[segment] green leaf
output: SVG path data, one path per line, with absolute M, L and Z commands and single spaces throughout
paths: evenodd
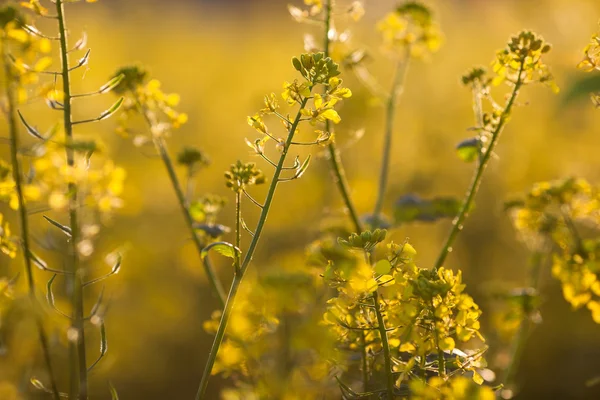
M 210 250 L 214 250 L 218 253 L 226 257 L 230 258 L 235 259 L 237 255 L 241 254 L 241 250 L 230 243 L 224 242 L 216 242 L 204 248 L 201 253 L 201 258 L 204 259 L 208 254 Z
M 198 201 L 195 201 L 191 203 L 189 207 L 189 211 L 190 215 L 195 222 L 203 222 L 206 218 L 206 214 L 204 210 L 205 209 L 204 204 Z
M 456 148 L 457 154 L 460 159 L 465 162 L 469 162 L 469 163 L 474 161 L 478 158 L 479 154 L 480 142 L 478 138 L 470 138 L 462 141 L 458 144 Z
M 71 238 L 72 236 L 72 232 L 70 227 L 63 225 L 44 215 L 43 218 L 44 218 L 52 225 L 56 227 L 62 231 L 67 237 Z
M 302 72 L 302 66 L 300 61 L 297 57 L 293 57 L 292 59 L 292 63 L 294 67 L 297 71 Z
M 566 105 L 571 103 L 582 98 L 588 98 L 590 94 L 596 92 L 600 92 L 600 75 L 596 74 L 589 74 L 575 80 L 571 85 L 567 87 L 562 98 L 562 104 Z
M 374 269 L 375 273 L 379 275 L 385 275 L 389 273 L 391 269 L 391 265 L 389 261 L 384 259 L 380 260 L 375 264 Z
M 408 223 L 416 221 L 423 222 L 434 222 L 443 218 L 452 218 L 458 214 L 462 203 L 457 199 L 449 197 L 437 197 L 430 199 L 423 199 L 416 195 L 405 195 L 396 202 L 395 206 L 394 215 L 396 224 Z

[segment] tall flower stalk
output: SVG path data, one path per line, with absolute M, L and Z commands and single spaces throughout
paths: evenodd
M 149 130 L 149 134 L 145 136 L 140 136 L 142 142 L 151 142 L 160 158 L 165 168 L 187 227 L 199 256 L 204 259 L 203 264 L 209 283 L 221 306 L 224 307 L 226 295 L 218 276 L 208 258 L 202 256 L 203 250 L 208 244 L 206 239 L 200 235 L 197 224 L 192 214 L 191 194 L 192 180 L 197 164 L 203 164 L 207 163 L 206 157 L 198 150 L 189 148 L 184 150 L 181 154 L 178 161 L 188 167 L 188 184 L 186 193 L 177 174 L 175 163 L 169 152 L 166 140 L 171 131 L 178 128 L 187 121 L 187 114 L 177 112 L 174 108 L 178 102 L 179 96 L 175 94 L 164 94 L 160 87 L 160 82 L 154 79 L 146 82 L 147 72 L 138 66 L 127 66 L 118 70 L 114 77 L 123 76 L 123 80 L 114 88 L 114 92 L 119 95 L 125 95 L 127 99 L 123 108 L 125 112 L 121 114 L 119 132 L 126 134 L 127 130 L 126 123 L 128 119 L 128 113 L 134 112 L 141 114 Z M 225 232 L 217 232 L 212 235 L 216 237 Z M 218 230 L 218 226 L 212 227 Z
M 20 229 L 20 239 L 23 251 L 23 259 L 27 280 L 28 291 L 40 342 L 50 384 L 50 392 L 54 400 L 60 399 L 54 370 L 52 364 L 49 341 L 42 319 L 40 305 L 36 293 L 36 288 L 32 261 L 29 255 L 32 254 L 30 243 L 30 232 L 28 218 L 28 211 L 25 199 L 22 166 L 19 156 L 20 137 L 17 121 L 16 78 L 13 71 L 12 64 L 9 59 L 8 40 L 5 29 L 1 30 L 3 36 L 0 40 L 0 55 L 4 68 L 5 81 L 4 88 L 7 105 L 6 115 L 7 119 L 10 139 L 10 153 L 15 190 L 17 197 Z M 16 9 L 7 7 L 0 12 L 4 14 Z M 10 21 L 7 25 L 16 23 L 16 21 Z M 12 29 L 21 29 L 16 26 Z
M 394 11 L 389 13 L 378 23 L 377 28 L 382 33 L 384 47 L 395 60 L 396 64 L 389 93 L 384 94 L 385 109 L 384 116 L 384 137 L 382 150 L 377 193 L 371 220 L 375 227 L 385 225 L 382 215 L 389 179 L 397 106 L 398 101 L 403 92 L 410 63 L 412 58 L 421 58 L 430 53 L 437 51 L 441 42 L 441 34 L 430 9 L 419 1 L 408 1 L 398 6 Z M 367 83 L 367 87 L 372 88 L 373 79 L 363 65 L 356 62 L 353 66 L 359 79 Z M 381 96 L 381 90 L 377 89 L 374 94 Z
M 69 225 L 71 233 L 70 245 L 71 245 L 68 267 L 71 291 L 71 300 L 73 308 L 72 315 L 71 340 L 69 340 L 70 354 L 70 373 L 71 381 L 69 394 L 71 398 L 88 399 L 88 380 L 86 354 L 84 316 L 83 275 L 77 245 L 79 241 L 80 229 L 78 211 L 78 188 L 76 183 L 70 181 L 68 185 L 69 199 Z M 62 84 L 63 100 L 63 119 L 65 139 L 66 143 L 73 143 L 73 126 L 71 104 L 72 100 L 70 78 L 69 51 L 66 23 L 64 0 L 55 0 L 59 34 Z M 70 146 L 65 146 L 67 165 L 72 168 L 75 164 L 74 157 L 74 149 Z
M 383 144 L 377 196 L 373 212 L 372 220 L 375 225 L 381 225 L 379 220 L 382 210 L 388 184 L 389 171 L 391 159 L 392 144 L 394 128 L 394 123 L 397 103 L 400 96 L 402 94 L 410 60 L 410 47 L 407 47 L 405 54 L 398 62 L 396 68 L 391 89 L 386 102 L 385 116 L 384 140 Z
M 508 121 L 521 88 L 528 84 L 538 82 L 545 83 L 557 90 L 547 66 L 543 63 L 542 56 L 550 50 L 550 45 L 535 33 L 524 31 L 510 40 L 506 48 L 498 52 L 493 64 L 495 75 L 493 79 L 488 78 L 484 70 L 480 68 L 474 69 L 468 74 L 463 77 L 463 83 L 470 86 L 474 92 L 474 108 L 479 136 L 465 141 L 458 145 L 458 149 L 467 161 L 476 161 L 474 176 L 458 213 L 452 222 L 452 226 L 433 267 L 437 269 L 444 265 L 447 255 L 452 251 L 452 247 L 472 207 L 487 166 L 493 155 L 501 134 Z M 490 95 L 490 83 L 498 84 L 503 82 L 507 83 L 511 88 L 508 99 L 503 107 L 497 106 Z M 491 113 L 482 113 L 481 99 L 489 99 L 494 107 Z
M 275 168 L 264 203 L 260 203 L 252 198 L 246 190 L 246 186 L 264 182 L 264 177 L 253 164 L 243 164 L 239 162 L 226 174 L 227 184 L 236 194 L 237 201 L 242 193 L 262 210 L 255 230 L 250 232 L 252 239 L 242 260 L 237 253 L 242 251 L 239 247 L 223 243 L 214 243 L 212 247 L 229 245 L 233 250 L 229 253 L 234 260 L 234 278 L 227 299 L 226 305 L 220 320 L 196 396 L 198 400 L 204 398 L 211 373 L 229 321 L 240 285 L 254 255 L 266 223 L 276 190 L 279 183 L 300 178 L 309 166 L 310 156 L 302 164 L 297 159 L 293 166 L 285 165 L 291 147 L 295 145 L 306 145 L 311 143 L 294 142 L 294 137 L 301 121 L 322 122 L 329 119 L 339 121 L 339 116 L 333 107 L 338 101 L 351 95 L 349 90 L 341 87 L 341 80 L 336 77 L 339 73 L 337 64 L 322 53 L 316 54 L 304 54 L 299 58 L 292 59 L 295 69 L 302 74 L 305 82 L 285 83 L 282 96 L 289 105 L 297 105 L 298 109 L 292 121 L 278 112 L 279 106 L 274 95 L 264 97 L 266 108 L 247 121 L 264 137 L 248 143 L 254 152 Z M 262 119 L 265 114 L 273 114 L 283 121 L 287 131 L 286 139 L 275 138 Z M 265 143 L 274 139 L 280 152 L 278 161 L 274 162 L 265 153 Z M 325 95 L 314 94 L 313 90 L 316 85 L 322 85 L 327 89 Z M 283 178 L 282 173 L 288 170 L 294 171 L 294 175 L 288 178 Z M 312 99 L 315 109 L 307 108 L 307 103 Z M 237 208 L 236 226 L 239 226 L 240 213 Z M 236 231 L 236 243 L 239 243 L 239 235 Z M 313 144 L 318 144 L 318 140 Z

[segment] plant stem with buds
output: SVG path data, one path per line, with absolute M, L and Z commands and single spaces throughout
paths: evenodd
M 302 116 L 301 112 L 305 107 L 310 98 L 304 98 L 301 102 L 298 112 L 289 130 L 288 135 L 271 181 L 258 223 L 251 242 L 241 265 L 236 267 L 236 272 L 226 301 L 225 308 L 220 321 L 206 364 L 198 391 L 195 400 L 199 400 L 204 398 L 210 376 L 221 344 L 224 338 L 225 331 L 230 317 L 238 290 L 244 275 L 251 262 L 266 222 L 282 170 L 295 133 Z
M 180 208 L 193 241 L 199 255 L 201 255 L 205 245 L 200 238 L 194 227 L 194 221 L 191 215 L 188 202 L 176 172 L 174 164 L 170 155 L 164 138 L 153 134 L 153 142 L 158 153 L 167 171 L 172 186 L 175 192 Z M 225 292 L 221 283 L 217 275 L 210 262 L 203 262 L 206 274 L 213 291 L 217 296 L 221 308 L 225 306 Z M 152 114 L 139 100 L 136 95 L 136 103 L 150 129 L 156 126 L 157 122 Z M 134 90 L 131 92 L 135 95 Z
M 24 255 L 23 256 L 24 264 L 27 278 L 28 292 L 37 328 L 41 346 L 50 384 L 50 390 L 54 400 L 59 400 L 60 397 L 52 364 L 48 339 L 41 315 L 40 305 L 37 298 L 36 293 L 32 262 L 30 257 L 31 251 L 30 242 L 29 223 L 27 218 L 28 214 L 23 191 L 22 170 L 18 154 L 19 150 L 19 134 L 17 125 L 15 92 L 11 69 L 7 57 L 6 41 L 2 39 L 2 47 L 0 56 L 4 65 L 5 75 L 5 92 L 7 100 L 7 116 L 10 139 L 10 151 L 13 174 L 19 207 L 19 219 L 21 230 L 21 243 Z
M 78 201 L 78 186 L 74 183 L 69 183 L 68 187 L 69 197 L 69 223 L 71 230 L 71 257 L 69 265 L 70 271 L 70 284 L 72 292 L 73 319 L 71 328 L 75 335 L 70 340 L 71 380 L 70 391 L 70 398 L 76 399 L 86 400 L 88 396 L 88 379 L 85 344 L 83 285 L 83 273 L 80 263 L 77 246 L 79 240 Z M 64 103 L 63 114 L 64 118 L 65 142 L 68 144 L 73 142 L 73 127 L 71 105 L 71 94 L 67 32 L 64 8 L 64 0 L 55 0 L 59 28 L 60 46 L 60 54 L 62 65 L 62 70 L 61 74 L 63 83 Z M 67 164 L 70 168 L 74 167 L 74 151 L 71 145 L 65 146 Z
M 508 119 L 515 101 L 523 84 L 523 80 L 524 61 L 522 61 L 519 67 L 518 76 L 508 101 L 502 112 L 498 123 L 491 136 L 490 144 L 480 156 L 478 160 L 478 164 L 471 183 L 459 212 L 452 222 L 452 226 L 440 253 L 434 265 L 434 269 L 438 269 L 442 267 L 449 252 L 451 251 L 453 243 L 461 230 L 471 208 L 483 177 L 484 172 L 494 151 L 501 133 Z M 480 105 L 475 108 L 480 110 Z

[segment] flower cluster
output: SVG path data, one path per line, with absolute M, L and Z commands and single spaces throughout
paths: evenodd
M 578 65 L 577 67 L 589 72 L 595 69 L 600 71 L 600 33 L 597 33 L 591 36 L 590 43 L 583 49 L 584 58 Z
M 14 182 L 13 175 L 12 166 L 11 166 L 3 160 L 0 160 L 0 201 L 8 203 L 11 209 L 16 210 L 19 208 L 19 204 Z M 41 195 L 41 191 L 39 187 L 36 183 L 30 183 L 23 185 L 23 193 L 25 201 L 36 201 L 40 199 Z
M 49 54 L 51 50 L 51 43 L 49 39 L 40 36 L 36 28 L 26 23 L 25 18 L 21 13 L 19 9 L 10 5 L 6 5 L 0 8 L 0 43 L 5 57 L 11 57 L 12 62 L 10 66 L 11 82 L 15 84 L 16 94 L 16 100 L 18 104 L 24 104 L 28 97 L 25 85 L 34 84 L 39 81 L 39 73 L 47 69 L 51 65 L 52 60 Z
M 145 135 L 136 135 L 133 140 L 136 145 L 144 145 L 154 137 L 161 137 L 168 136 L 173 129 L 177 129 L 187 122 L 188 118 L 186 113 L 180 112 L 175 109 L 180 101 L 180 95 L 173 93 L 166 93 L 162 91 L 160 82 L 155 79 L 148 80 L 148 72 L 137 66 L 128 66 L 120 69 L 116 72 L 113 79 L 120 76 L 124 77 L 113 89 L 114 93 L 126 96 L 119 119 L 119 125 L 116 132 L 125 137 L 129 136 L 128 122 L 131 116 L 140 113 L 150 122 L 152 138 Z
M 537 290 L 531 286 L 524 288 L 515 288 L 511 290 L 504 290 L 492 296 L 495 300 L 494 308 L 496 308 L 492 314 L 492 320 L 496 337 L 501 341 L 505 343 L 511 343 L 518 331 L 523 321 L 527 320 L 534 324 L 538 324 L 542 322 L 542 317 L 539 309 L 541 302 L 541 298 Z
M 543 55 L 550 51 L 551 47 L 542 37 L 531 31 L 523 31 L 518 35 L 511 38 L 508 43 L 506 48 L 497 52 L 496 58 L 492 64 L 493 71 L 496 75 L 493 80 L 493 84 L 499 84 L 506 81 L 510 84 L 519 85 L 538 82 L 547 84 L 553 91 L 557 92 L 558 88 L 556 85 L 547 65 L 543 62 Z
M 583 50 L 584 55 L 584 59 L 578 64 L 578 68 L 588 72 L 595 70 L 600 70 L 600 33 L 595 33 L 597 34 L 592 35 L 590 42 Z M 592 93 L 591 98 L 596 107 L 600 107 L 600 93 Z
M 416 1 L 409 1 L 397 7 L 394 11 L 387 14 L 377 25 L 377 29 L 381 32 L 384 45 L 390 51 L 403 53 L 408 50 L 410 55 L 414 57 L 419 58 L 438 50 L 441 44 L 442 38 L 439 28 L 433 18 L 433 14 L 429 8 L 420 2 Z
M 42 194 L 46 196 L 48 204 L 53 210 L 63 210 L 69 205 L 69 197 L 68 184 L 73 183 L 77 185 L 79 193 L 78 198 L 81 205 L 103 214 L 108 214 L 122 207 L 123 203 L 121 198 L 126 174 L 125 170 L 107 159 L 102 160 L 98 159 L 99 164 L 91 163 L 86 150 L 84 154 L 77 152 L 76 160 L 73 166 L 68 165 L 62 154 L 62 146 L 54 143 L 48 143 L 41 150 L 45 153 L 32 161 L 33 180 Z
M 481 311 L 470 296 L 465 293 L 460 271 L 456 274 L 448 269 L 431 270 L 418 268 L 413 261 L 416 251 L 409 243 L 397 244 L 390 242 L 387 246 L 386 256 L 373 263 L 355 259 L 351 261 L 340 257 L 328 260 L 323 276 L 329 285 L 337 290 L 337 296 L 330 299 L 323 321 L 336 333 L 341 347 L 369 358 L 371 370 L 381 374 L 391 373 L 395 375 L 395 384 L 400 385 L 402 381 L 425 372 L 435 371 L 442 377 L 446 377 L 446 367 L 455 371 L 471 371 L 474 380 L 481 384 L 483 380 L 476 370 L 485 365 L 482 356 L 485 349 L 469 353 L 459 350 L 460 343 L 464 343 L 476 338 L 483 343 L 483 338 L 479 332 Z M 392 371 L 385 371 L 381 358 L 377 356 L 386 344 L 381 341 L 381 331 L 384 327 L 387 336 L 387 340 L 392 360 Z M 359 248 L 364 233 L 339 241 L 341 246 Z M 370 237 L 364 236 L 366 255 L 375 253 L 380 234 L 373 241 L 373 232 Z M 328 246 L 321 246 L 324 255 Z
M 339 30 L 336 25 L 334 18 L 329 15 L 327 38 L 328 42 L 328 53 L 331 58 L 337 62 L 348 61 L 353 58 L 355 59 L 358 53 L 364 54 L 363 50 L 353 52 L 350 45 L 352 35 L 349 29 Z M 289 4 L 288 9 L 291 15 L 297 22 L 322 26 L 328 14 L 322 4 L 316 4 L 311 0 L 304 0 L 305 4 L 311 6 L 304 10 Z M 363 1 L 353 1 L 344 8 L 340 7 L 333 1 L 331 1 L 331 13 L 337 17 L 341 16 L 356 22 L 360 20 L 365 13 Z M 311 53 L 319 52 L 324 50 L 312 34 L 304 34 L 304 50 Z
M 587 237 L 582 234 L 581 226 L 596 232 L 600 227 L 600 191 L 584 180 L 569 178 L 560 181 L 537 183 L 524 200 L 511 204 L 514 217 L 514 225 L 528 243 L 536 249 L 550 248 L 552 260 L 552 275 L 561 282 L 564 298 L 575 308 L 586 306 L 592 312 L 593 320 L 600 324 L 600 283 L 597 264 L 600 256 L 600 240 L 596 237 Z
M 230 320 L 227 338 L 221 346 L 213 372 L 233 379 L 235 387 L 223 393 L 223 398 L 249 399 L 254 398 L 287 398 L 320 399 L 325 394 L 335 395 L 337 389 L 327 377 L 329 372 L 329 359 L 334 357 L 333 340 L 326 327 L 317 325 L 321 309 L 314 306 L 314 297 L 322 292 L 317 279 L 311 274 L 301 269 L 279 267 L 262 273 L 260 277 L 250 277 L 242 287 L 236 301 L 237 307 Z M 215 333 L 222 312 L 214 311 L 211 320 L 205 322 L 204 327 L 207 332 Z
M 531 83 L 542 83 L 550 87 L 554 92 L 558 92 L 558 88 L 555 83 L 547 65 L 543 62 L 543 56 L 549 52 L 551 47 L 541 36 L 529 31 L 524 31 L 515 36 L 511 37 L 506 47 L 498 52 L 492 63 L 493 75 L 488 75 L 487 71 L 481 67 L 472 68 L 463 75 L 462 83 L 473 90 L 474 96 L 474 108 L 476 112 L 477 125 L 474 129 L 479 133 L 478 137 L 466 139 L 457 145 L 458 156 L 466 162 L 472 162 L 479 159 L 487 152 L 507 120 L 513 107 L 520 88 Z M 491 86 L 500 84 L 505 83 L 511 87 L 512 93 L 504 106 L 498 104 L 491 94 Z M 486 100 L 491 109 L 485 112 L 482 100 Z
M 322 53 L 306 54 L 292 58 L 292 65 L 303 76 L 303 81 L 284 82 L 282 98 L 289 105 L 300 105 L 299 117 L 293 122 L 289 115 L 285 116 L 280 112 L 280 106 L 274 93 L 264 98 L 265 107 L 253 116 L 248 117 L 248 124 L 264 136 L 253 141 L 247 140 L 247 144 L 254 152 L 274 165 L 274 163 L 265 156 L 265 144 L 271 140 L 275 140 L 278 151 L 283 152 L 286 146 L 285 140 L 274 135 L 265 123 L 264 117 L 268 115 L 274 115 L 278 117 L 288 134 L 292 131 L 296 132 L 299 122 L 308 121 L 313 126 L 328 120 L 337 124 L 342 120 L 334 107 L 343 99 L 351 97 L 352 93 L 349 89 L 342 86 L 342 80 L 337 77 L 340 73 L 338 64 Z M 322 145 L 327 143 L 333 138 L 330 133 L 316 129 L 314 141 L 299 144 L 313 144 Z M 319 84 L 325 88 L 325 94 L 312 94 L 313 88 Z M 297 178 L 303 171 L 302 166 L 298 161 L 295 166 Z M 307 104 L 312 98 L 312 107 Z M 298 144 L 296 141 L 289 144 Z M 307 117 L 301 120 L 301 116 Z
M 235 192 L 243 191 L 248 186 L 262 184 L 266 182 L 266 178 L 260 169 L 258 169 L 254 163 L 243 163 L 238 160 L 236 164 L 232 164 L 229 171 L 225 171 L 226 186 Z
M 15 238 L 11 234 L 10 228 L 8 222 L 3 222 L 4 216 L 0 213 L 0 251 L 4 254 L 11 258 L 15 258 L 17 251 L 17 244 Z M 0 292 L 2 289 L 0 286 Z
M 426 382 L 419 380 L 414 380 L 410 382 L 411 395 L 411 399 L 420 400 L 493 400 L 497 397 L 494 392 L 490 387 L 477 385 L 465 377 L 459 376 L 446 381 L 438 377 L 433 377 Z

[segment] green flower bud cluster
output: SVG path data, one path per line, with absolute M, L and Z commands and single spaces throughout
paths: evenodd
M 377 29 L 381 32 L 384 44 L 389 49 L 394 52 L 404 52 L 408 50 L 411 57 L 421 58 L 438 50 L 442 42 L 442 35 L 438 26 L 434 20 L 432 11 L 424 4 L 418 1 L 408 1 L 398 7 L 394 11 L 387 14 L 377 25 Z
M 483 85 L 487 85 L 490 79 L 486 78 L 486 73 L 487 73 L 485 69 L 481 67 L 474 67 L 465 74 L 461 79 L 464 85 L 471 85 L 477 82 Z
M 129 66 L 125 66 L 116 71 L 113 77 L 123 76 L 123 79 L 119 82 L 120 83 L 111 90 L 118 95 L 122 95 L 146 83 L 149 75 L 147 70 L 142 67 L 138 65 L 131 65 Z
M 238 160 L 236 164 L 232 164 L 229 171 L 225 171 L 226 186 L 236 192 L 240 192 L 247 186 L 262 184 L 266 182 L 266 178 L 260 169 L 258 169 L 255 163 L 243 163 Z
M 4 29 L 8 24 L 12 22 L 16 22 L 18 27 L 25 23 L 24 22 L 24 17 L 20 10 L 13 5 L 9 4 L 0 8 L 0 29 Z
M 301 73 L 303 77 L 313 85 L 320 84 L 327 84 L 331 78 L 340 75 L 339 66 L 329 57 L 325 57 L 323 52 L 318 53 L 306 53 L 301 55 L 300 58 L 295 57 L 292 59 L 292 63 L 295 69 Z
M 415 280 L 411 281 L 415 295 L 421 297 L 426 300 L 430 300 L 437 296 L 446 296 L 452 287 L 452 283 L 447 282 L 440 277 L 435 270 L 430 270 L 424 269 L 419 271 L 419 273 Z
M 362 249 L 368 252 L 372 251 L 376 245 L 385 240 L 387 234 L 387 230 L 383 229 L 376 229 L 373 231 L 365 231 L 359 234 L 353 233 L 349 236 L 347 240 L 339 238 L 338 241 L 341 244 L 350 248 Z
M 177 162 L 182 165 L 192 168 L 198 166 L 200 167 L 204 166 L 208 166 L 210 163 L 210 159 L 205 153 L 198 149 L 193 147 L 184 147 L 178 155 L 177 158 Z

